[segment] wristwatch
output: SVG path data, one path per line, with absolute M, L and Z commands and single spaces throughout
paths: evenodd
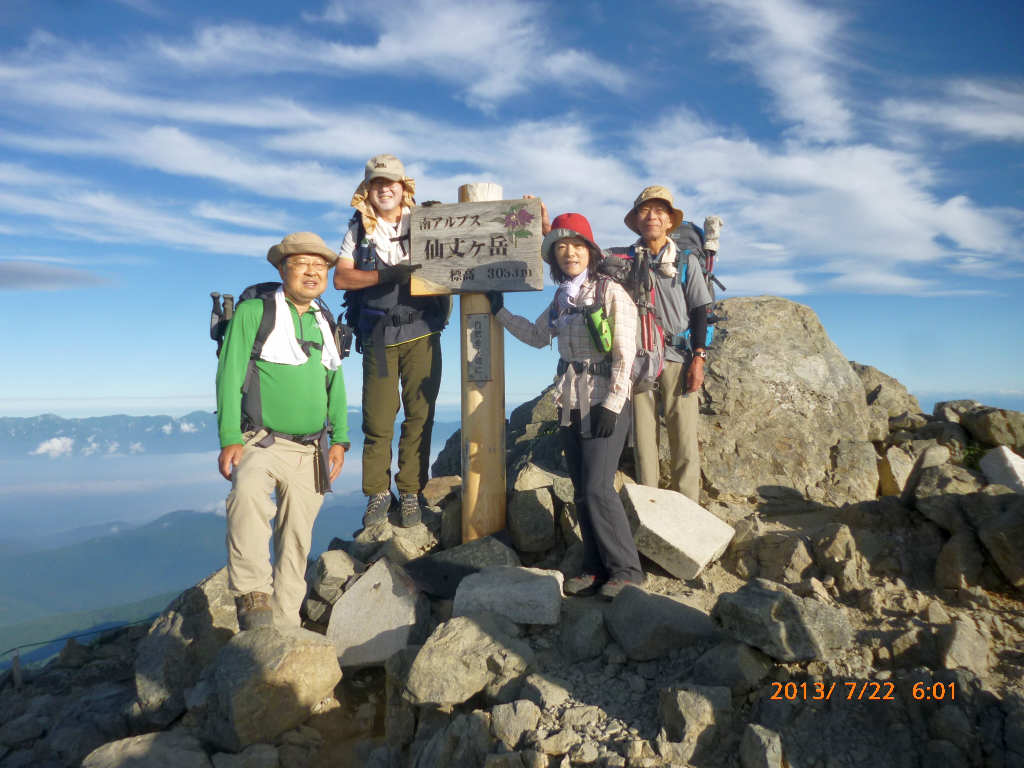
M 703 349 L 698 349 L 693 351 L 693 355 L 702 359 L 707 360 L 707 352 Z

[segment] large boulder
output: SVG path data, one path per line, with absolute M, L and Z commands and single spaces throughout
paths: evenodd
M 516 550 L 520 552 L 544 552 L 554 547 L 557 542 L 556 535 L 554 503 L 550 491 L 546 486 L 517 492 L 512 497 L 507 509 L 508 528 Z
M 991 407 L 981 406 L 964 412 L 960 416 L 960 423 L 973 438 L 984 445 L 993 446 L 1007 446 L 1011 448 L 1024 449 L 1024 413 Z
M 717 633 L 709 616 L 699 607 L 686 599 L 651 593 L 637 586 L 628 585 L 618 594 L 606 612 L 605 617 L 609 632 L 625 654 L 631 659 L 645 661 L 662 657 L 674 649 L 690 646 L 699 641 L 715 637 Z
M 622 486 L 620 494 L 638 550 L 677 578 L 687 580 L 695 579 L 707 564 L 716 560 L 724 553 L 734 534 L 733 528 L 682 494 L 671 490 L 650 488 L 645 486 L 633 484 Z
M 522 564 L 512 546 L 507 531 L 502 531 L 497 534 L 479 538 L 440 552 L 420 557 L 406 564 L 404 570 L 414 581 L 419 588 L 430 594 L 454 600 L 461 580 L 489 566 L 518 566 Z
M 212 768 L 212 764 L 197 738 L 182 731 L 169 731 L 148 734 L 124 739 L 103 745 L 88 755 L 81 763 L 82 768 L 167 768 Z
M 148 634 L 138 645 L 135 681 L 142 713 L 155 725 L 166 726 L 184 712 L 186 691 L 196 685 L 202 671 L 214 658 L 223 645 L 239 632 L 235 602 L 228 590 L 227 568 L 223 568 L 179 595 L 155 621 Z
M 977 473 L 951 464 L 942 464 L 923 469 L 914 492 L 915 504 L 917 510 L 942 528 L 954 534 L 965 529 L 966 523 L 962 509 L 962 501 L 965 496 L 979 491 L 982 485 Z
M 707 687 L 686 683 L 659 691 L 658 716 L 661 726 L 659 742 L 668 742 L 671 746 L 667 745 L 673 759 L 684 762 L 699 760 L 709 752 L 720 734 L 730 727 L 732 715 L 732 697 L 729 687 Z
M 1003 513 L 988 520 L 979 530 L 979 537 L 1009 582 L 1019 588 L 1024 587 L 1024 497 L 1014 494 L 1010 499 L 1007 509 Z
M 824 500 L 829 489 L 833 500 L 840 500 L 846 491 L 835 483 L 844 470 L 834 464 L 833 448 L 843 441 L 867 441 L 869 420 L 864 387 L 848 361 L 829 338 L 814 312 L 809 308 L 778 297 L 764 296 L 721 301 L 720 310 L 731 318 L 722 323 L 701 396 L 702 416 L 698 425 L 704 483 L 709 495 L 720 500 L 744 502 L 758 498 L 779 502 L 799 502 L 805 499 Z
M 296 627 L 274 626 L 239 633 L 222 648 L 189 695 L 188 702 L 190 713 L 195 717 L 204 740 L 224 750 L 238 752 L 252 744 L 272 742 L 277 736 L 298 726 L 312 716 L 314 707 L 331 694 L 342 676 L 334 646 L 324 636 Z
M 309 585 L 325 603 L 332 605 L 340 599 L 346 584 L 352 576 L 363 572 L 365 565 L 354 558 L 346 552 L 341 550 L 335 550 L 322 553 L 316 562 L 312 577 Z
M 788 662 L 830 658 L 836 650 L 847 648 L 853 643 L 853 632 L 846 614 L 842 610 L 825 605 L 811 598 L 800 598 L 784 586 L 761 579 L 756 579 L 742 586 L 737 592 L 720 595 L 713 614 L 725 634 L 740 642 L 753 646 L 779 661 Z
M 391 656 L 409 645 L 422 643 L 426 635 L 426 625 L 430 611 L 429 600 L 400 568 L 386 559 L 380 559 L 349 588 L 334 605 L 326 637 L 334 644 L 339 662 L 343 667 L 381 665 Z
M 528 643 L 518 639 L 519 630 L 514 623 L 496 614 L 481 613 L 452 619 L 437 628 L 426 641 L 413 662 L 406 681 L 406 692 L 411 702 L 418 705 L 427 704 L 449 705 L 460 704 L 488 687 L 493 695 L 524 673 L 533 661 L 533 652 Z
M 1024 494 L 1024 458 L 1003 445 L 986 453 L 980 461 L 979 466 L 989 483 L 1002 485 L 1010 488 L 1020 494 Z
M 493 566 L 464 578 L 456 592 L 452 616 L 457 617 L 482 612 L 493 612 L 520 624 L 558 624 L 561 610 L 563 576 L 559 571 L 509 566 Z
M 887 412 L 889 417 L 897 417 L 905 413 L 920 414 L 921 408 L 917 398 L 910 394 L 904 385 L 894 378 L 887 375 L 872 366 L 864 365 L 851 361 L 850 365 L 858 376 L 863 385 L 868 406 L 882 406 Z

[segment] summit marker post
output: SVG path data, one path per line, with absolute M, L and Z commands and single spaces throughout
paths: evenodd
M 462 185 L 458 193 L 459 204 L 414 208 L 411 216 L 410 262 L 422 265 L 411 278 L 412 295 L 460 294 L 462 448 L 462 539 L 464 543 L 505 529 L 506 519 L 505 406 L 504 329 L 491 314 L 485 291 L 541 290 L 543 286 L 539 199 L 502 200 L 502 187 L 488 182 Z

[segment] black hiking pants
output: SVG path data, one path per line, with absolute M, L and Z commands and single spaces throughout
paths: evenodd
M 638 554 L 623 505 L 614 487 L 614 479 L 631 422 L 631 403 L 627 401 L 618 415 L 613 434 L 607 438 L 583 437 L 580 426 L 580 412 L 577 408 L 570 411 L 570 425 L 559 429 L 569 473 L 574 487 L 574 497 L 584 548 L 583 572 L 604 578 L 619 578 L 640 584 L 643 576 Z

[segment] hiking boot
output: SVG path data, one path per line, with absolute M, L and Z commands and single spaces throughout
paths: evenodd
M 237 616 L 240 630 L 244 631 L 273 625 L 273 611 L 270 601 L 270 595 L 260 592 L 251 592 L 235 598 Z
M 601 598 L 605 600 L 612 601 L 627 585 L 634 584 L 631 581 L 620 578 L 612 578 L 603 584 L 600 588 L 598 593 Z
M 419 501 L 418 494 L 413 494 L 402 494 L 400 498 L 400 519 L 398 525 L 402 528 L 410 528 L 420 523 L 422 518 L 422 512 Z
M 596 593 L 604 582 L 596 576 L 591 574 L 585 575 L 574 577 L 566 581 L 564 585 L 564 591 L 567 595 L 579 597 L 584 597 L 592 595 Z
M 365 513 L 362 519 L 362 524 L 364 528 L 370 528 L 386 520 L 389 512 L 394 502 L 394 498 L 389 490 L 369 497 Z

